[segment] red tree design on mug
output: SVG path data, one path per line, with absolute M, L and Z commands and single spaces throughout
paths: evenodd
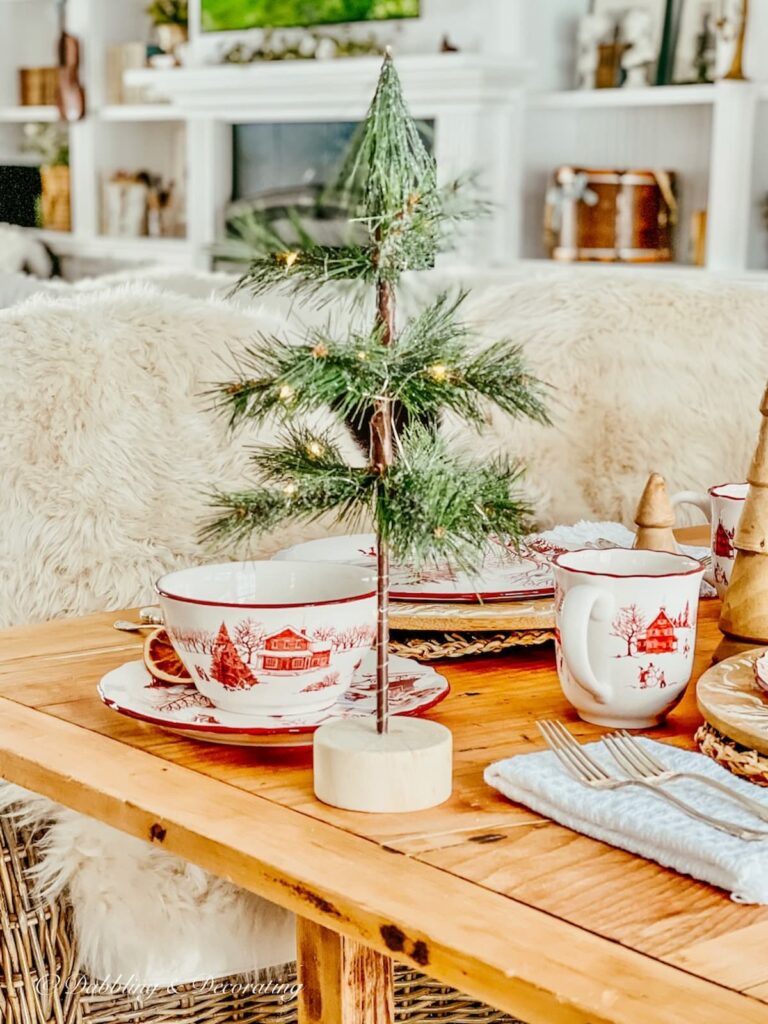
M 210 675 L 226 688 L 231 690 L 240 689 L 248 689 L 259 683 L 240 656 L 230 636 L 225 624 L 223 622 L 213 646 Z

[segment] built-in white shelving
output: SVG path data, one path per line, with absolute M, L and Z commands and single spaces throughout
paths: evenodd
M 54 106 L 9 106 L 0 108 L 0 123 L 21 124 L 32 122 L 53 122 L 59 119 L 58 109 Z
M 586 109 L 684 106 L 704 104 L 712 104 L 715 100 L 715 84 L 697 84 L 638 88 L 618 88 L 587 90 L 560 90 L 548 92 L 531 92 L 528 97 L 529 107 L 536 109 Z
M 663 168 L 677 172 L 680 194 L 677 264 L 630 267 L 639 273 L 693 273 L 687 237 L 693 212 L 708 210 L 708 268 L 741 275 L 768 267 L 768 239 L 760 210 L 768 185 L 768 81 L 585 91 L 572 90 L 576 19 L 589 8 L 589 0 L 473 0 L 431 0 L 422 19 L 396 30 L 395 49 L 406 92 L 416 116 L 435 121 L 435 151 L 442 178 L 477 168 L 497 210 L 490 224 L 463 257 L 475 266 L 505 263 L 545 271 L 542 229 L 544 199 L 556 166 Z M 206 266 L 212 243 L 221 237 L 225 210 L 232 193 L 232 126 L 245 123 L 357 120 L 364 112 L 378 69 L 376 57 L 323 62 L 293 61 L 243 66 L 193 66 L 166 71 L 132 71 L 126 78 L 159 102 L 119 106 L 106 103 L 106 47 L 147 37 L 145 0 L 68 0 L 69 28 L 84 40 L 88 119 L 70 126 L 73 220 L 72 234 L 43 233 L 50 245 L 66 254 L 143 261 L 158 259 Z M 57 27 L 53 0 L 30 0 L 12 4 L 0 2 L 0 159 L 19 149 L 24 121 L 55 121 L 56 109 L 17 107 L 15 67 L 49 64 Z M 186 198 L 186 239 L 115 239 L 102 236 L 101 184 L 112 171 L 146 168 L 176 182 Z M 747 71 L 758 77 L 763 66 L 755 60 L 768 46 L 768 19 L 756 16 L 749 41 Z M 459 54 L 438 54 L 433 51 L 445 31 L 462 47 Z M 35 13 L 36 33 L 28 31 L 31 8 Z M 594 264 L 595 272 L 614 265 Z

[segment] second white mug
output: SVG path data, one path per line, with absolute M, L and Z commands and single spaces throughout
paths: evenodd
M 673 505 L 691 504 L 701 509 L 711 526 L 711 545 L 714 580 L 719 597 L 723 598 L 731 576 L 735 559 L 734 538 L 749 486 L 747 483 L 726 483 L 709 488 L 707 495 L 692 491 L 681 492 L 673 496 L 671 500 Z

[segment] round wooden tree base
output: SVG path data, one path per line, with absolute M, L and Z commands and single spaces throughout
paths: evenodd
M 706 722 L 697 731 L 694 738 L 702 752 L 733 773 L 762 786 L 768 786 L 768 757 L 756 751 L 729 739 Z
M 313 736 L 314 793 L 321 801 L 343 809 L 378 813 L 418 811 L 440 804 L 450 797 L 452 789 L 452 735 L 447 728 L 429 720 L 395 716 L 390 719 L 388 733 L 379 734 L 373 721 L 361 718 L 341 719 L 322 725 Z

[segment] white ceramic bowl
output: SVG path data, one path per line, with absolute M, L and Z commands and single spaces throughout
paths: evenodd
M 332 705 L 347 688 L 366 651 L 372 646 L 375 636 L 376 607 L 375 584 L 370 571 L 358 567 L 304 562 L 266 561 L 225 563 L 195 567 L 166 574 L 156 584 L 164 620 L 171 641 L 199 690 L 217 706 L 232 712 L 283 715 L 300 714 Z

